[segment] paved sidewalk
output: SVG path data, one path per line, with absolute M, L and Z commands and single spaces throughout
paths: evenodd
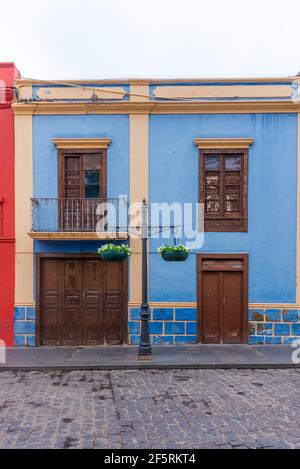
M 68 347 L 8 348 L 6 352 L 6 364 L 0 364 L 0 370 L 52 370 L 56 369 L 67 370 L 94 369 L 105 369 L 109 370 L 118 369 L 178 369 L 182 368 L 197 369 L 260 368 L 291 368 L 300 367 L 300 364 L 293 363 L 292 358 L 293 348 L 289 345 L 202 345 L 180 346 L 153 346 L 153 359 L 149 361 L 137 360 L 137 346 Z M 300 358 L 300 351 L 297 356 Z

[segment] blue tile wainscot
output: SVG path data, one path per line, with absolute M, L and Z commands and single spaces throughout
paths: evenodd
M 248 343 L 252 345 L 257 344 L 290 344 L 295 339 L 299 339 L 300 335 L 300 311 L 297 309 L 276 309 L 249 309 L 249 317 L 248 315 L 249 323 L 249 336 Z
M 16 306 L 14 313 L 14 347 L 30 347 L 35 346 L 35 342 L 36 312 L 36 308 L 32 306 Z
M 297 309 L 277 309 L 249 309 L 248 326 L 249 326 L 248 341 L 249 345 L 262 344 L 283 344 L 290 343 L 295 339 L 299 339 L 300 335 L 300 311 Z M 152 344 L 194 344 L 198 342 L 197 333 L 198 326 L 197 319 L 197 308 L 169 308 L 150 308 L 150 336 Z M 136 307 L 134 308 L 129 308 L 129 320 L 128 325 L 129 343 L 137 345 L 140 339 L 140 309 Z
M 150 308 L 150 336 L 152 344 L 157 345 L 192 344 L 197 343 L 197 312 L 196 308 L 173 308 L 168 307 L 164 308 Z M 129 340 L 129 344 L 139 344 L 140 338 L 140 309 L 135 307 L 136 308 L 129 308 L 129 320 L 128 324 Z

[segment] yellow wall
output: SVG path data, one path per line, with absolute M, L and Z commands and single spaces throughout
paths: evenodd
M 213 86 L 199 86 L 195 85 L 183 86 L 157 86 L 153 93 L 156 98 L 181 98 L 185 99 L 194 98 L 268 98 L 287 98 L 291 97 L 293 93 L 293 89 L 291 85 L 233 85 L 223 86 L 219 85 Z
M 297 235 L 296 258 L 296 303 L 300 305 L 300 112 L 298 115 L 298 159 L 297 164 L 298 162 L 297 177 Z
M 22 305 L 33 304 L 33 241 L 27 234 L 31 228 L 31 204 L 30 200 L 33 193 L 33 170 L 32 165 L 33 157 L 32 134 L 32 115 L 17 115 L 15 118 L 15 212 L 16 246 L 16 270 L 15 301 L 16 305 Z
M 149 128 L 149 119 L 148 114 L 131 114 L 130 117 L 130 204 L 135 203 L 141 203 L 144 197 L 148 202 L 148 150 Z M 131 247 L 136 254 L 130 258 L 130 301 L 141 303 L 141 289 L 142 285 L 141 278 L 142 265 L 141 252 L 141 240 L 137 238 L 131 238 Z M 132 83 L 131 88 L 131 93 L 143 95 L 142 98 L 132 95 L 130 99 L 133 101 L 140 100 L 147 101 L 149 94 L 149 86 L 146 84 L 137 85 Z

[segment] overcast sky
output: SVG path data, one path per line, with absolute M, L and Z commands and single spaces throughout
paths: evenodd
M 50 79 L 153 77 L 167 78 L 178 77 L 254 77 L 296 75 L 300 70 L 300 0 L 294 0 L 75 0 L 0 0 L 0 61 L 15 61 L 23 77 Z

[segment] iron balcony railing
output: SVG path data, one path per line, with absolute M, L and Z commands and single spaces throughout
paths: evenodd
M 98 199 L 87 199 L 45 198 L 32 198 L 32 232 L 78 232 L 127 231 L 127 201 L 126 197 L 118 197 L 120 198 Z

